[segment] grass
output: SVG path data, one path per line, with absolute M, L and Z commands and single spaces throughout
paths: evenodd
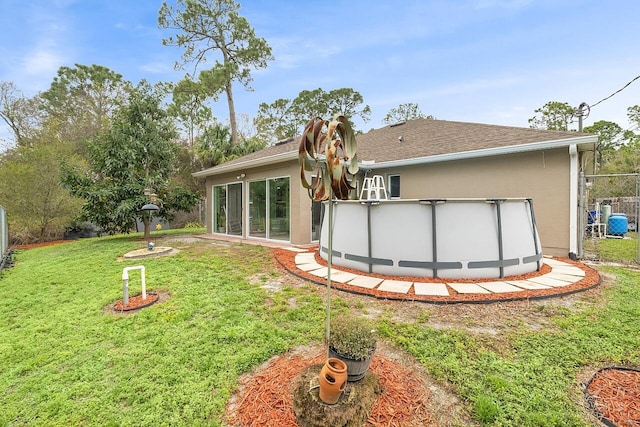
M 640 365 L 640 337 L 637 333 L 637 319 L 640 314 L 640 273 L 617 268 L 607 270 L 618 276 L 616 286 L 605 293 L 601 305 L 582 310 L 568 311 L 553 318 L 559 331 L 533 331 L 520 329 L 508 336 L 510 345 L 508 354 L 498 354 L 464 332 L 440 331 L 408 324 L 388 323 L 381 329 L 386 337 L 419 359 L 436 378 L 452 382 L 460 394 L 471 403 L 476 418 L 484 425 L 509 426 L 589 426 L 584 417 L 582 408 L 576 404 L 576 380 L 577 373 L 585 367 L 615 364 Z
M 128 425 L 221 426 L 226 402 L 237 387 L 239 376 L 272 357 L 302 344 L 321 343 L 324 332 L 324 302 L 315 285 L 298 287 L 284 286 L 278 293 L 259 287 L 278 277 L 269 250 L 257 246 L 228 244 L 171 244 L 183 250 L 175 256 L 124 262 L 116 260 L 126 252 L 145 246 L 143 242 L 125 236 L 84 240 L 18 252 L 16 267 L 2 272 L 0 287 L 0 425 Z M 452 384 L 480 424 L 499 426 L 589 426 L 578 402 L 577 373 L 586 367 L 615 363 L 640 365 L 640 338 L 636 332 L 640 297 L 640 273 L 618 268 L 607 270 L 618 277 L 595 305 L 556 311 L 553 331 L 513 328 L 499 352 L 484 338 L 462 330 L 436 330 L 419 323 L 391 321 L 393 313 L 382 312 L 377 329 L 386 340 L 414 355 L 436 379 Z M 171 298 L 127 317 L 103 312 L 103 307 L 122 297 L 122 267 L 145 264 L 148 290 L 164 289 L 171 293 Z M 336 311 L 366 309 L 368 300 L 352 303 L 339 297 L 332 299 Z M 139 292 L 138 276 L 131 273 L 130 293 Z M 426 305 L 421 320 L 427 321 L 430 315 Z
M 275 296 L 270 305 L 264 304 L 268 294 L 257 285 L 250 284 L 247 278 L 274 269 L 268 250 L 253 246 L 212 246 L 204 250 L 184 250 L 176 256 L 119 263 L 117 257 L 145 243 L 121 237 L 86 240 L 19 252 L 16 267 L 3 272 L 0 286 L 0 425 L 219 425 L 227 399 L 236 387 L 240 375 L 273 356 L 300 344 L 321 339 L 322 330 L 314 322 L 323 322 L 322 301 L 307 290 L 287 290 Z M 165 289 L 171 293 L 171 299 L 130 316 L 118 316 L 102 312 L 104 306 L 122 297 L 122 267 L 139 263 L 146 265 L 148 290 Z M 140 280 L 131 274 L 130 293 L 139 291 Z M 289 298 L 299 300 L 295 308 L 289 308 Z
M 639 248 L 638 233 L 634 232 L 630 232 L 626 234 L 624 239 L 616 238 L 599 239 L 597 238 L 588 238 L 584 240 L 584 245 L 585 251 L 595 253 L 599 259 L 611 262 L 618 262 L 628 264 L 633 264 L 638 263 L 639 257 Z

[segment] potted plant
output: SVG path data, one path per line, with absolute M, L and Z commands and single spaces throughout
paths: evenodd
M 335 357 L 345 362 L 347 366 L 348 378 L 350 382 L 358 381 L 363 378 L 369 368 L 370 363 L 376 348 L 376 333 L 369 321 L 364 318 L 347 315 L 339 315 L 331 319 L 330 337 L 329 342 L 329 357 Z

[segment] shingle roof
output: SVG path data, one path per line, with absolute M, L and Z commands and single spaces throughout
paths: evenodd
M 577 138 L 586 135 L 582 133 L 544 130 L 505 126 L 430 119 L 415 119 L 377 129 L 356 136 L 358 147 L 358 157 L 360 161 L 373 161 L 379 163 L 482 150 Z M 204 176 L 216 173 L 216 169 L 230 170 L 234 164 L 244 164 L 274 156 L 298 152 L 299 137 L 288 142 L 266 148 L 248 155 L 197 173 L 197 175 Z
M 358 147 L 358 155 L 361 160 L 375 160 L 377 163 L 391 161 L 473 151 L 485 149 L 506 147 L 548 141 L 560 140 L 579 137 L 584 135 L 574 132 L 551 131 L 535 129 L 428 119 L 418 119 L 387 126 L 357 137 Z M 402 142 L 398 141 L 401 136 Z

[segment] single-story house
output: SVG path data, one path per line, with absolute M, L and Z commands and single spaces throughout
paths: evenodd
M 532 198 L 538 230 L 544 255 L 572 257 L 577 253 L 578 225 L 578 194 L 579 172 L 593 173 L 596 135 L 578 133 L 429 119 L 417 119 L 386 126 L 357 136 L 360 170 L 352 183 L 360 190 L 365 177 L 383 176 L 389 198 L 413 199 L 436 198 Z M 206 223 L 208 232 L 238 236 L 244 239 L 264 239 L 299 244 L 308 244 L 318 240 L 321 216 L 320 204 L 311 200 L 306 189 L 301 186 L 298 153 L 299 137 L 193 174 L 205 179 L 207 196 Z M 356 198 L 360 195 L 356 189 L 351 197 Z

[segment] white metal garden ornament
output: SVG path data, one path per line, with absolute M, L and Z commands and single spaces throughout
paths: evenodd
M 349 198 L 349 191 L 354 189 L 347 180 L 358 172 L 357 149 L 355 135 L 347 118 L 338 114 L 331 121 L 317 117 L 310 120 L 305 127 L 300 140 L 299 151 L 299 160 L 302 186 L 309 190 L 309 196 L 315 201 L 329 200 L 327 206 L 328 214 L 327 265 L 328 263 L 327 282 L 326 315 L 326 330 L 325 343 L 328 351 L 330 331 L 330 305 L 331 283 L 332 252 L 333 216 L 333 198 L 344 200 Z M 309 181 L 307 175 L 312 177 Z

